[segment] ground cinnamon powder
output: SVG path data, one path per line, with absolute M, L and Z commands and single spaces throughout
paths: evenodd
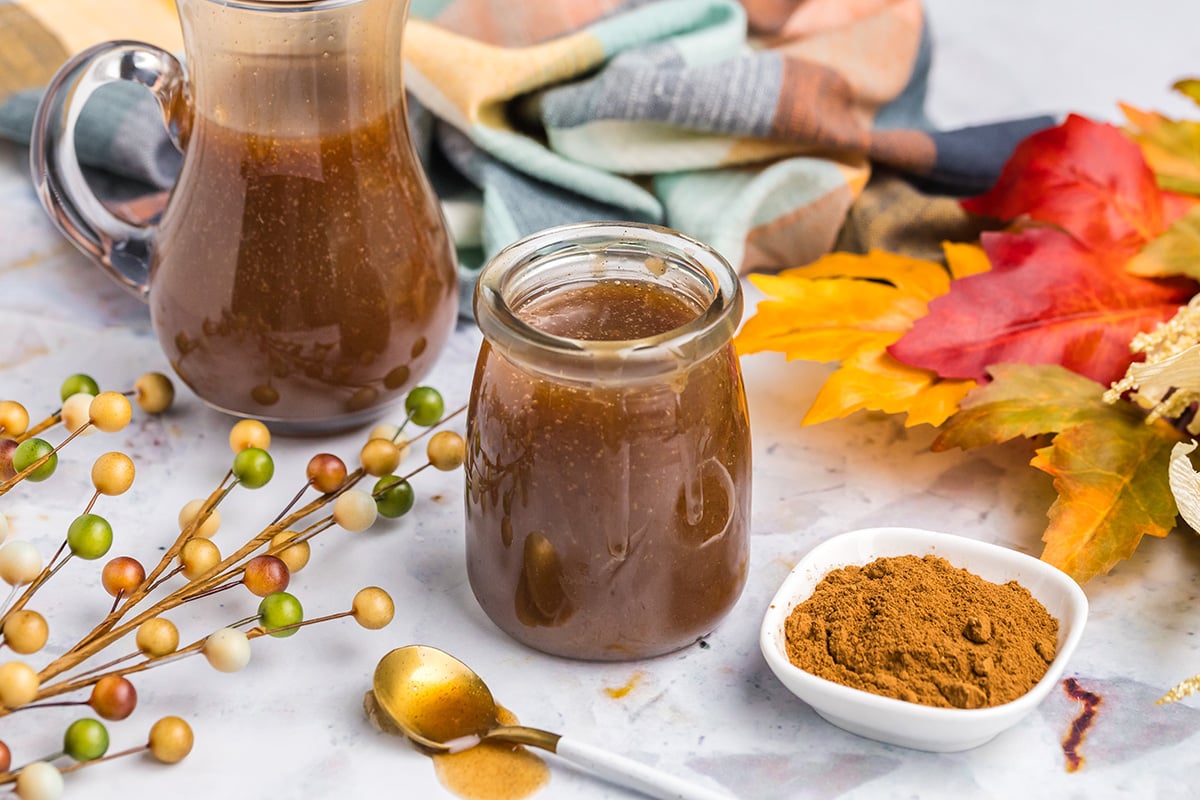
M 825 575 L 810 598 L 793 609 L 784 626 L 789 660 L 803 670 L 844 685 L 911 702 L 940 707 L 979 708 L 1003 704 L 1022 696 L 1040 680 L 1056 652 L 1058 621 L 1019 583 L 994 584 L 935 555 L 907 556 L 881 558 L 864 566 L 847 566 Z

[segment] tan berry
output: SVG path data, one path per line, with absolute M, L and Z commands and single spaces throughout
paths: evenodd
M 180 550 L 179 558 L 182 568 L 181 573 L 189 580 L 193 580 L 219 564 L 221 560 L 220 550 L 211 540 L 202 538 L 192 538 L 187 541 Z
M 26 609 L 22 609 L 11 614 L 5 622 L 3 628 L 4 643 L 15 652 L 22 655 L 32 654 L 40 650 L 45 644 L 48 638 L 48 625 L 44 617 L 38 612 Z
M 246 449 L 253 447 L 265 450 L 269 449 L 271 438 L 268 428 L 261 421 L 250 419 L 238 421 L 231 429 L 229 436 L 229 444 L 232 450 L 236 455 Z
M 427 456 L 431 464 L 437 469 L 443 471 L 455 470 L 463 464 L 465 456 L 465 442 L 459 434 L 452 431 L 441 431 L 432 436 L 427 445 Z
M 202 651 L 212 667 L 222 672 L 238 672 L 249 663 L 251 656 L 251 648 L 246 633 L 232 628 L 223 628 L 216 631 L 205 640 Z
M 9 438 L 20 436 L 28 429 L 29 421 L 29 413 L 21 403 L 11 400 L 2 400 L 0 404 L 0 433 Z
M 370 494 L 361 490 L 353 489 L 345 492 L 335 500 L 332 513 L 334 521 L 340 526 L 348 531 L 355 532 L 366 530 L 375 522 L 378 512 L 375 501 Z
M 398 446 L 388 439 L 370 439 L 362 448 L 360 452 L 360 461 L 365 473 L 377 477 L 391 474 L 400 463 L 400 452 Z
M 73 433 L 90 424 L 91 404 L 96 397 L 88 393 L 82 392 L 70 395 L 63 403 L 61 414 L 62 422 L 65 428 L 69 433 Z
M 129 422 L 132 416 L 132 408 L 128 399 L 122 394 L 118 392 L 101 392 L 90 402 L 89 413 L 92 424 L 101 431 L 108 433 L 113 433 L 122 430 Z
M 190 501 L 183 506 L 178 515 L 179 528 L 181 532 L 196 518 L 205 503 L 203 499 L 196 498 Z M 219 510 L 214 507 L 199 528 L 194 531 L 192 535 L 199 538 L 211 538 L 220 527 L 221 519 Z
M 102 494 L 110 496 L 115 496 L 125 493 L 131 486 L 135 477 L 135 467 L 133 462 L 126 454 L 119 452 L 108 452 L 97 458 L 93 465 L 91 475 L 94 487 Z
M 12 540 L 0 546 L 0 579 L 12 586 L 22 586 L 31 583 L 43 569 L 41 554 L 32 543 L 22 540 Z
M 360 626 L 373 630 L 384 627 L 393 620 L 395 610 L 393 600 L 387 592 L 378 587 L 366 587 L 355 595 L 352 606 L 353 617 Z
M 190 753 L 194 742 L 194 735 L 187 722 L 177 716 L 167 716 L 156 721 L 149 732 L 148 746 L 153 757 L 163 763 L 173 764 L 182 760 Z
M 179 633 L 177 628 L 171 621 L 161 617 L 155 617 L 143 622 L 137 630 L 135 641 L 140 652 L 150 657 L 160 657 L 175 652 L 179 643 Z
M 280 558 L 292 573 L 298 572 L 306 566 L 310 558 L 311 550 L 308 542 L 293 542 L 297 535 L 297 531 L 285 530 L 277 533 L 270 539 L 270 548 L 273 549 L 288 544 L 274 554 Z
M 10 661 L 0 666 L 0 707 L 14 709 L 32 702 L 36 697 L 40 687 L 39 679 L 33 668 L 23 662 L 17 661 Z
M 144 411 L 151 414 L 160 414 L 167 410 L 174 402 L 175 390 L 173 384 L 169 378 L 161 373 L 155 372 L 149 372 L 139 377 L 134 383 L 135 400 L 140 408 Z

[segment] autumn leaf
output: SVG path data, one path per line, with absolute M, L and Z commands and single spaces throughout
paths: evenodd
M 1060 367 L 1011 364 L 992 367 L 992 382 L 972 392 L 962 403 L 962 410 L 945 424 L 932 446 L 934 451 L 982 446 L 1018 438 L 1054 434 L 1051 444 L 1038 450 L 1030 464 L 1052 476 L 1059 496 L 1048 513 L 1050 523 L 1045 533 L 1042 558 L 1082 582 L 1105 572 L 1133 553 L 1143 535 L 1165 536 L 1174 525 L 1177 509 L 1168 481 L 1171 447 L 1182 438 L 1166 423 L 1146 424 L 1144 415 L 1128 402 L 1106 403 L 1102 400 L 1105 387 Z
M 1200 278 L 1200 206 L 1197 206 L 1170 226 L 1163 234 L 1148 244 L 1141 252 L 1128 262 L 1126 268 L 1131 274 L 1149 277 L 1179 275 Z
M 935 453 L 957 447 L 964 449 L 1005 442 L 1021 437 L 1031 438 L 1044 434 L 1054 434 L 1080 424 L 1109 419 L 1115 414 L 1124 415 L 1142 422 L 1145 417 L 1129 403 L 1111 404 L 1102 402 L 1102 395 L 1107 387 L 1069 370 L 1055 365 L 1034 365 L 1006 363 L 993 365 L 989 370 L 991 381 L 970 393 L 961 404 L 960 411 L 944 425 L 931 446 Z
M 941 378 L 985 381 L 988 367 L 998 363 L 1058 364 L 1107 385 L 1122 376 L 1132 359 L 1128 344 L 1134 335 L 1170 318 L 1197 291 L 1197 284 L 1186 279 L 1152 280 L 1130 275 L 1116 262 L 1090 250 L 1062 232 L 1052 228 L 1031 228 L 1015 233 L 985 233 L 981 241 L 993 268 L 988 272 L 955 280 L 948 293 L 929 302 L 929 313 L 915 322 L 911 330 L 887 349 L 889 354 L 904 364 L 936 372 Z
M 867 350 L 851 355 L 825 382 L 802 421 L 805 426 L 844 417 L 860 410 L 875 410 L 891 414 L 908 412 L 905 425 L 909 427 L 920 424 L 940 425 L 958 409 L 959 402 L 976 384 L 972 381 L 940 381 L 934 373 L 907 367 L 889 356 L 882 350 Z
M 1099 574 L 1107 573 L 1114 565 L 1132 555 L 1144 534 L 1164 538 L 1176 524 L 1177 507 L 1168 482 L 1171 449 L 1178 440 L 1162 433 L 1163 422 L 1155 427 L 1119 416 L 1102 424 L 1096 423 L 1071 428 L 1057 435 L 1050 446 L 1039 450 L 1030 464 L 1053 477 L 1058 497 L 1047 514 L 1051 522 L 1043 535 L 1045 546 L 1041 557 L 1082 583 Z
M 820 391 L 802 424 L 809 424 L 846 416 L 862 408 L 890 413 L 908 412 L 907 425 L 939 424 L 957 408 L 957 400 L 974 384 L 968 381 L 942 381 L 934 373 L 900 364 L 885 353 L 886 346 L 899 338 L 926 311 L 929 300 L 947 291 L 952 279 L 989 269 L 986 257 L 976 246 L 947 244 L 945 248 L 949 268 L 935 263 L 876 251 L 864 256 L 836 252 L 806 267 L 788 270 L 778 275 L 751 275 L 750 281 L 772 298 L 759 303 L 755 316 L 748 320 L 737 338 L 738 351 L 744 354 L 770 350 L 782 352 L 790 359 L 843 362 Z
M 1035 133 L 1018 145 L 994 187 L 984 195 L 963 201 L 963 207 L 973 213 L 1011 220 L 1022 216 L 1061 227 L 1089 248 L 1102 253 L 1118 253 L 1127 258 L 1164 230 L 1161 192 L 1138 146 L 1113 126 L 1072 114 L 1063 124 Z
M 1122 103 L 1121 109 L 1130 125 L 1130 136 L 1140 145 L 1146 161 L 1157 177 L 1158 185 L 1163 189 L 1200 195 L 1200 122 L 1188 121 L 1175 121 L 1157 113 L 1142 111 Z
M 1200 79 L 1191 78 L 1182 79 L 1173 84 L 1172 88 L 1190 98 L 1199 105 L 1200 103 Z

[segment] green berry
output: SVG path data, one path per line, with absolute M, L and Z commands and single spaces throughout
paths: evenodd
M 248 447 L 237 454 L 234 459 L 232 471 L 242 485 L 250 489 L 257 489 L 267 484 L 273 476 L 274 468 L 273 460 L 267 451 L 256 447 Z
M 91 761 L 105 755 L 109 746 L 109 736 L 105 726 L 97 720 L 89 718 L 80 718 L 69 725 L 64 735 L 63 748 L 64 753 L 76 761 L 81 762 Z
M 284 638 L 294 635 L 299 629 L 295 627 L 273 633 L 274 629 L 295 625 L 303 620 L 303 610 L 300 601 L 293 595 L 287 592 L 281 591 L 265 596 L 258 606 L 258 614 L 262 625 L 273 637 Z
M 432 426 L 441 419 L 444 409 L 444 404 L 442 396 L 436 389 L 426 386 L 418 386 L 408 393 L 405 400 L 405 409 L 409 418 L 416 424 L 425 427 Z
M 12 455 L 12 464 L 15 471 L 19 473 L 23 471 L 40 459 L 48 454 L 52 454 L 44 463 L 26 476 L 27 481 L 38 482 L 48 479 L 55 471 L 58 459 L 57 454 L 53 454 L 53 446 L 42 438 L 30 438 L 17 446 Z
M 94 396 L 100 393 L 99 387 L 96 381 L 90 376 L 85 374 L 79 373 L 70 376 L 64 380 L 60 388 L 60 392 L 61 400 L 65 401 L 69 397 L 78 393 L 86 393 Z
M 73 554 L 86 560 L 93 560 L 103 557 L 111 547 L 113 539 L 113 532 L 110 524 L 101 516 L 89 513 L 77 517 L 68 527 L 67 542 Z
M 388 518 L 397 518 L 404 515 L 413 507 L 415 498 L 414 491 L 410 483 L 396 475 L 389 475 L 380 478 L 376 483 L 372 493 L 375 499 L 378 510 L 381 515 Z

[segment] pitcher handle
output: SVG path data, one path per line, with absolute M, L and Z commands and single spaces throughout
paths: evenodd
M 68 60 L 53 77 L 36 111 L 31 143 L 30 167 L 37 194 L 56 227 L 83 252 L 101 266 L 126 289 L 143 300 L 147 296 L 151 246 L 157 229 L 153 223 L 136 224 L 122 219 L 110 212 L 86 183 L 75 149 L 75 128 L 85 103 L 101 85 L 120 80 L 132 81 L 149 89 L 161 108 L 166 129 L 174 145 L 182 151 L 181 136 L 185 133 L 187 101 L 186 75 L 180 61 L 164 50 L 142 42 L 119 41 L 96 44 Z

